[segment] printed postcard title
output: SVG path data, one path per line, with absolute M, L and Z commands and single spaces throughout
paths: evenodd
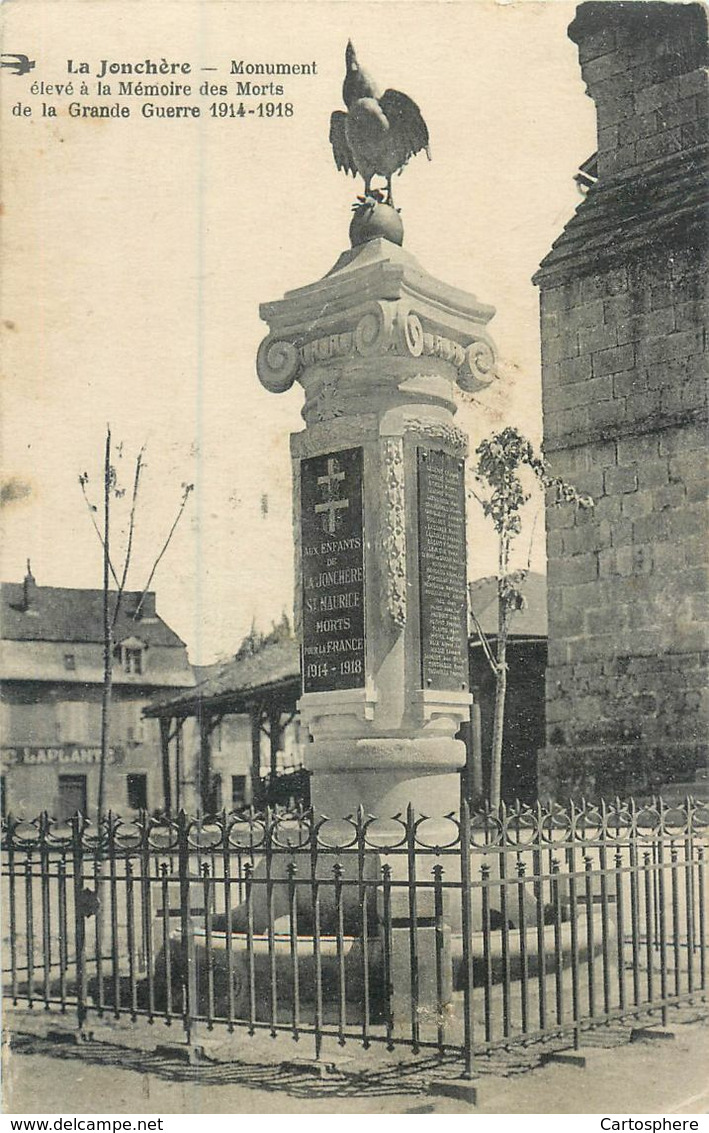
M 199 119 L 206 116 L 216 120 L 263 119 L 268 120 L 293 118 L 297 111 L 298 94 L 302 83 L 318 75 L 317 60 L 268 61 L 232 59 L 221 66 L 195 66 L 192 62 L 163 58 L 126 61 L 103 58 L 96 60 L 67 59 L 64 72 L 60 77 L 36 78 L 38 62 L 26 55 L 9 53 L 2 56 L 0 63 L 7 72 L 25 80 L 23 92 L 16 100 L 8 99 L 13 117 L 23 119 L 50 118 L 127 120 L 137 116 L 145 119 L 174 121 Z

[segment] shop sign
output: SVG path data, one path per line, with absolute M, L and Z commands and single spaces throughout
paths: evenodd
M 47 765 L 69 765 L 88 766 L 99 765 L 101 760 L 101 748 L 97 746 L 84 746 L 71 744 L 52 746 L 21 745 L 11 746 L 4 745 L 0 747 L 0 757 L 3 767 Z M 111 747 L 108 751 L 107 764 L 115 764 L 123 761 L 123 752 L 120 747 Z

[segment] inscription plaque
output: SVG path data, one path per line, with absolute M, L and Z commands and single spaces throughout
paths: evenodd
M 467 637 L 465 506 L 464 466 L 461 460 L 442 451 L 417 447 L 419 564 L 421 642 L 421 687 L 440 690 L 467 689 L 469 680 Z
M 304 693 L 365 687 L 363 510 L 362 489 L 363 451 L 360 447 L 301 460 L 301 523 L 303 616 L 302 683 Z

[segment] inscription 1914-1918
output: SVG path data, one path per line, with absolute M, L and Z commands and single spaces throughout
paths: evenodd
M 465 502 L 464 466 L 461 460 L 442 451 L 418 447 L 417 451 L 418 481 L 418 512 L 422 687 L 442 690 L 467 689 L 469 681 L 467 651 Z
M 303 605 L 303 689 L 305 693 L 364 687 L 365 680 L 364 581 L 362 479 L 363 449 L 355 448 L 305 459 L 301 463 L 301 526 Z

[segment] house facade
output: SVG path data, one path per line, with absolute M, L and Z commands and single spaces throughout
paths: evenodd
M 56 819 L 65 819 L 77 811 L 95 815 L 100 769 L 103 668 L 103 591 L 38 586 L 29 569 L 23 582 L 0 584 L 0 759 L 2 770 L 3 812 L 32 818 L 45 809 Z M 195 683 L 184 643 L 156 613 L 155 593 L 125 592 L 114 624 L 113 681 L 109 753 L 106 770 L 105 806 L 124 816 L 141 809 L 162 809 L 164 802 L 159 721 L 144 719 L 142 710 L 156 697 L 177 693 Z M 115 611 L 115 595 L 111 595 L 111 617 Z

